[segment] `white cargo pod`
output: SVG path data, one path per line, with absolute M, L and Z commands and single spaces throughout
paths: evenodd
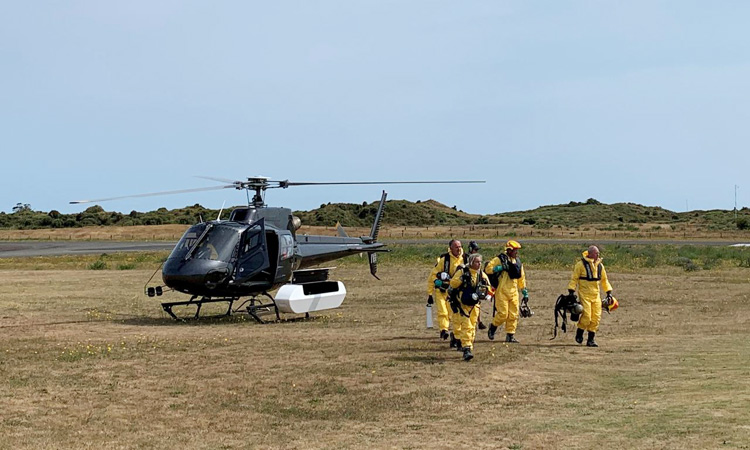
M 321 281 L 301 284 L 287 284 L 282 286 L 277 292 L 274 300 L 279 311 L 285 313 L 304 313 L 336 308 L 341 305 L 346 295 L 346 290 L 344 284 L 339 281 Z

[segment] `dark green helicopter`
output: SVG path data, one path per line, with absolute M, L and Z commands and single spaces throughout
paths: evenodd
M 369 236 L 350 237 L 338 226 L 338 236 L 296 235 L 302 221 L 287 208 L 265 206 L 264 198 L 266 189 L 313 185 L 459 183 L 483 183 L 483 181 L 337 182 L 306 182 L 274 181 L 264 177 L 254 177 L 239 181 L 202 177 L 230 184 L 220 186 L 70 202 L 74 204 L 97 202 L 126 198 L 232 188 L 247 191 L 248 206 L 234 209 L 227 220 L 213 220 L 192 225 L 183 235 L 161 268 L 164 286 L 147 286 L 145 292 L 150 297 L 161 296 L 166 288 L 191 295 L 190 300 L 162 303 L 163 310 L 175 319 L 179 319 L 171 309 L 175 306 L 196 305 L 195 318 L 199 317 L 201 306 L 206 303 L 227 302 L 228 308 L 225 315 L 231 314 L 233 303 L 243 297 L 250 297 L 244 304 L 247 312 L 259 322 L 264 322 L 258 315 L 273 310 L 280 321 L 279 312 L 292 313 L 306 313 L 339 307 L 347 292 L 342 282 L 328 280 L 329 268 L 312 268 L 320 264 L 354 254 L 367 253 L 371 274 L 377 278 L 377 253 L 387 251 L 384 244 L 377 241 L 387 193 L 383 192 Z M 275 297 L 268 293 L 278 288 Z M 262 297 L 271 300 L 264 303 Z M 255 191 L 251 200 L 250 191 Z

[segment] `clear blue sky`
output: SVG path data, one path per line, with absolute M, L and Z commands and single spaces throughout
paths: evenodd
M 194 175 L 239 179 L 257 175 L 300 181 L 483 179 L 488 184 L 476 186 L 388 186 L 390 198 L 414 200 L 432 198 L 471 213 L 493 213 L 594 198 L 606 203 L 626 201 L 672 209 L 733 209 L 736 184 L 739 207 L 750 205 L 750 1 L 349 1 L 64 1 L 0 1 L 0 145 L 3 169 L 0 209 L 8 213 L 17 202 L 29 203 L 34 210 L 73 212 L 85 209 L 67 201 L 215 185 Z M 268 204 L 309 210 L 327 202 L 359 202 L 379 199 L 380 187 L 300 187 L 268 192 Z M 105 202 L 104 209 L 127 212 L 199 204 L 216 208 L 245 202 L 241 192 L 229 190 Z

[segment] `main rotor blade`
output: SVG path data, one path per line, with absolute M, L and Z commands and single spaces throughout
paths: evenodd
M 150 193 L 130 195 L 115 197 L 97 199 L 70 201 L 69 204 L 78 204 L 100 202 L 129 198 L 134 198 L 154 196 L 174 194 L 205 191 L 216 190 L 231 188 L 235 188 L 235 185 L 226 185 L 224 186 L 206 187 L 189 189 L 166 191 Z
M 283 188 L 291 186 L 322 185 L 372 185 L 395 184 L 454 184 L 477 183 L 485 183 L 485 181 L 477 180 L 463 180 L 441 181 L 376 181 L 354 182 L 291 182 L 287 180 L 282 181 L 272 181 L 275 183 L 280 183 L 278 187 Z
M 236 180 L 224 179 L 225 178 L 213 177 L 196 175 L 195 178 L 199 178 L 213 181 L 217 181 L 223 183 L 236 183 Z

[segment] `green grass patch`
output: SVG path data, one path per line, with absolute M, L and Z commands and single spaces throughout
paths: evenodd
M 750 267 L 750 249 L 742 247 L 724 247 L 680 245 L 634 245 L 617 244 L 600 246 L 605 266 L 616 270 L 636 271 L 648 268 L 665 267 L 680 267 L 687 271 L 709 270 L 727 267 Z M 585 246 L 574 244 L 536 244 L 530 241 L 523 244 L 520 256 L 526 267 L 536 269 L 568 269 L 581 258 Z M 389 252 L 379 255 L 379 260 L 383 265 L 392 264 L 434 264 L 437 258 L 448 250 L 445 246 L 433 244 L 423 245 L 395 245 L 388 245 Z M 341 264 L 367 264 L 367 259 L 355 255 L 341 260 Z M 483 255 L 486 261 L 496 256 L 500 249 L 485 248 Z
M 108 266 L 106 262 L 101 259 L 91 263 L 86 267 L 90 270 L 104 270 L 108 268 Z

